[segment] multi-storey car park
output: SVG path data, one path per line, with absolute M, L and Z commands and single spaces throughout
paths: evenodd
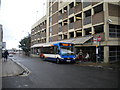
M 119 2 L 103 2 L 105 1 L 97 2 L 79 2 L 76 0 L 70 0 L 69 2 L 65 2 L 64 0 L 57 1 L 59 0 L 53 0 L 55 1 L 51 1 L 47 2 L 47 14 L 32 26 L 31 33 L 31 55 L 37 56 L 37 53 L 39 57 L 39 45 L 44 43 L 55 42 L 63 41 L 64 42 L 71 42 L 75 44 L 75 50 L 76 54 L 78 54 L 80 49 L 81 49 L 83 53 L 89 53 L 90 59 L 90 60 L 94 61 L 99 60 L 106 63 L 111 62 L 115 62 L 120 60 L 120 14 L 119 9 L 120 11 L 120 6 Z

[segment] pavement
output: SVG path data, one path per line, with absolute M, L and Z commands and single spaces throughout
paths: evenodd
M 2 58 L 0 61 L 0 67 L 2 67 L 2 69 L 0 69 L 0 73 L 3 73 L 1 74 L 0 75 L 0 77 L 15 76 L 18 75 L 24 72 L 24 68 L 23 68 L 11 59 L 10 58 L 6 61 L 8 62 L 4 62 Z
M 76 65 L 83 66 L 95 67 L 100 68 L 112 70 L 119 70 L 120 72 L 120 62 L 114 63 L 106 63 L 100 62 L 102 63 L 98 62 L 99 63 L 93 62 L 77 62 Z

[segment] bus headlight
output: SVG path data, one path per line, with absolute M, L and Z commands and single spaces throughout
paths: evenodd
M 77 58 L 72 58 L 75 60 Z

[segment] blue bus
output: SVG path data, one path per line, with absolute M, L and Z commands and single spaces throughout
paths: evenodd
M 65 62 L 75 62 L 76 58 L 76 56 L 74 52 L 74 44 L 70 43 L 62 42 L 57 43 L 51 44 L 45 45 L 44 44 L 40 50 L 41 53 L 40 56 L 43 60 L 55 61 L 56 63 Z

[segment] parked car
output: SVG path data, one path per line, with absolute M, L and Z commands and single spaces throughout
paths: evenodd
M 9 54 L 9 57 L 13 57 L 13 54 Z

